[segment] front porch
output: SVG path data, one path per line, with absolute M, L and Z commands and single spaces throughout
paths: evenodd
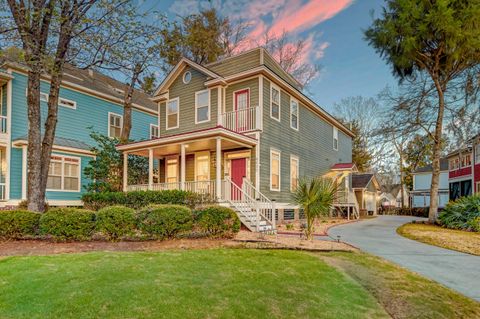
M 184 190 L 211 196 L 219 202 L 227 205 L 236 211 L 239 217 L 248 228 L 255 231 L 275 230 L 275 207 L 271 201 L 259 192 L 255 181 L 259 163 L 256 154 L 257 141 L 254 137 L 234 132 L 222 127 L 213 128 L 117 146 L 124 156 L 123 179 L 124 191 L 145 190 L 168 190 L 175 189 Z M 129 154 L 148 157 L 148 182 L 128 185 L 128 158 Z

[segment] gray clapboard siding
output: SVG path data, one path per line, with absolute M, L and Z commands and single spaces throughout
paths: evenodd
M 270 81 L 264 79 L 264 97 L 263 128 L 260 138 L 260 185 L 261 192 L 271 199 L 286 203 L 291 202 L 290 183 L 290 155 L 299 156 L 299 170 L 300 176 L 314 177 L 322 175 L 328 171 L 333 164 L 341 162 L 351 162 L 352 143 L 350 138 L 339 130 L 339 142 L 338 151 L 333 150 L 333 127 L 305 106 L 300 103 L 299 114 L 299 131 L 290 128 L 290 97 L 285 92 L 281 91 L 281 123 L 270 117 Z M 280 192 L 270 191 L 270 148 L 278 149 L 281 154 Z
M 207 65 L 209 69 L 224 77 L 242 72 L 260 66 L 260 49 L 256 49 L 249 52 L 211 64 Z
M 259 80 L 258 78 L 259 77 L 247 80 L 230 85 L 226 89 L 225 95 L 226 103 L 226 112 L 233 111 L 234 107 L 234 98 L 233 96 L 235 91 L 246 89 L 250 89 L 250 107 L 257 106 L 259 105 Z
M 188 132 L 209 128 L 217 126 L 217 117 L 218 91 L 216 88 L 210 90 L 210 121 L 205 123 L 195 124 L 195 92 L 207 89 L 204 83 L 207 79 L 206 75 L 193 68 L 187 67 L 183 73 L 178 76 L 169 88 L 169 98 L 172 99 L 179 97 L 179 108 L 180 112 L 179 117 L 179 127 L 175 129 L 166 130 L 166 102 L 160 103 L 160 136 L 165 136 Z M 191 81 L 187 84 L 183 83 L 183 75 L 185 71 L 190 71 L 192 75 Z
M 267 53 L 265 53 L 264 56 L 264 65 L 268 68 L 285 81 L 291 85 L 298 89 L 300 89 L 300 88 L 299 84 L 290 77 L 288 73 L 284 71 L 280 65 Z

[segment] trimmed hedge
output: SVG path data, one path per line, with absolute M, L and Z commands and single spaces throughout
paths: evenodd
M 212 204 L 216 202 L 211 196 L 199 194 L 187 191 L 177 190 L 165 190 L 163 191 L 141 191 L 119 192 L 111 192 L 87 193 L 82 196 L 82 200 L 86 209 L 98 210 L 104 207 L 118 205 L 120 205 L 135 209 L 140 209 L 149 205 L 156 204 L 160 205 L 163 204 L 186 205 L 192 209 L 201 205 Z
M 443 211 L 439 214 L 438 218 L 441 224 L 445 227 L 455 229 L 459 229 L 476 231 L 480 231 L 480 195 L 476 194 L 476 195 L 466 197 L 462 197 L 453 202 L 449 202 L 445 207 Z
M 95 212 L 89 210 L 73 208 L 54 208 L 41 215 L 40 220 L 40 234 L 43 235 L 50 236 L 56 240 L 90 240 L 95 228 Z
M 240 221 L 236 213 L 231 209 L 226 207 L 218 206 L 211 206 L 197 212 L 197 216 L 196 217 L 199 230 L 213 237 L 232 238 L 235 234 L 239 232 L 240 228 Z
M 192 212 L 187 206 L 173 205 L 150 205 L 140 210 L 137 215 L 139 229 L 149 236 L 156 238 L 172 238 L 181 233 L 191 231 L 193 227 L 193 217 Z
M 12 211 L 0 211 L 0 238 L 7 239 L 22 239 L 31 238 L 37 235 L 39 225 L 40 215 L 41 214 L 25 210 L 14 210 Z
M 136 229 L 136 221 L 135 210 L 124 206 L 111 206 L 100 209 L 96 214 L 96 230 L 100 232 L 108 239 L 114 241 L 126 236 L 130 236 L 134 234 Z

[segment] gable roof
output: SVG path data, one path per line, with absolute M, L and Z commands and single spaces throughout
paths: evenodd
M 353 174 L 352 177 L 352 188 L 366 188 L 372 179 L 374 174 L 372 173 L 367 173 L 363 174 Z
M 119 81 L 97 71 L 90 69 L 86 70 L 78 68 L 70 64 L 66 63 L 64 66 L 64 72 L 62 81 L 62 85 L 70 86 L 74 86 L 80 90 L 83 88 L 106 96 L 123 103 L 125 84 Z M 143 107 L 150 111 L 157 112 L 157 105 L 152 101 L 150 95 L 140 90 L 135 89 L 132 98 L 133 104 L 137 106 Z M 4 66 L 22 70 L 24 71 L 28 70 L 28 66 L 20 61 L 4 60 Z
M 153 96 L 157 96 L 172 83 L 183 70 L 186 65 L 188 65 L 193 68 L 203 73 L 212 79 L 221 79 L 222 77 L 216 73 L 201 65 L 187 58 L 183 57 L 175 66 L 164 79 L 160 84 L 156 90 Z
M 334 170 L 356 170 L 356 165 L 353 163 L 336 163 L 329 169 Z
M 422 167 L 416 169 L 413 173 L 423 173 L 432 172 L 433 170 L 432 166 L 430 163 L 429 165 Z M 448 171 L 449 167 L 447 158 L 441 158 L 440 161 L 440 171 Z

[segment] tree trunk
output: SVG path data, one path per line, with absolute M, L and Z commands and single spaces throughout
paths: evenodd
M 441 144 L 444 110 L 444 90 L 437 79 L 433 79 L 437 90 L 439 107 L 436 122 L 434 134 L 434 142 L 432 150 L 432 176 L 430 194 L 429 221 L 431 223 L 435 223 L 437 217 L 438 209 L 438 197 L 439 199 L 438 190 L 439 186 L 440 166 Z
M 28 183 L 27 193 L 28 209 L 37 212 L 43 212 L 45 207 L 45 194 L 41 192 L 41 168 L 42 164 L 41 157 L 41 132 L 40 99 L 40 81 L 41 67 L 39 66 L 31 65 L 28 75 L 27 106 L 28 104 L 28 143 L 27 150 L 28 154 L 27 161 L 27 177 Z
M 132 109 L 134 88 L 138 80 L 139 76 L 141 72 L 141 66 L 137 63 L 134 68 L 133 74 L 129 85 L 126 85 L 126 88 L 124 104 L 123 123 L 122 127 L 121 138 L 122 143 L 128 142 L 130 135 L 132 124 Z
M 404 179 L 403 160 L 403 155 L 404 154 L 400 153 L 400 159 L 399 163 L 400 167 L 400 175 L 401 201 L 401 207 L 403 210 L 404 206 L 405 193 L 404 190 Z

